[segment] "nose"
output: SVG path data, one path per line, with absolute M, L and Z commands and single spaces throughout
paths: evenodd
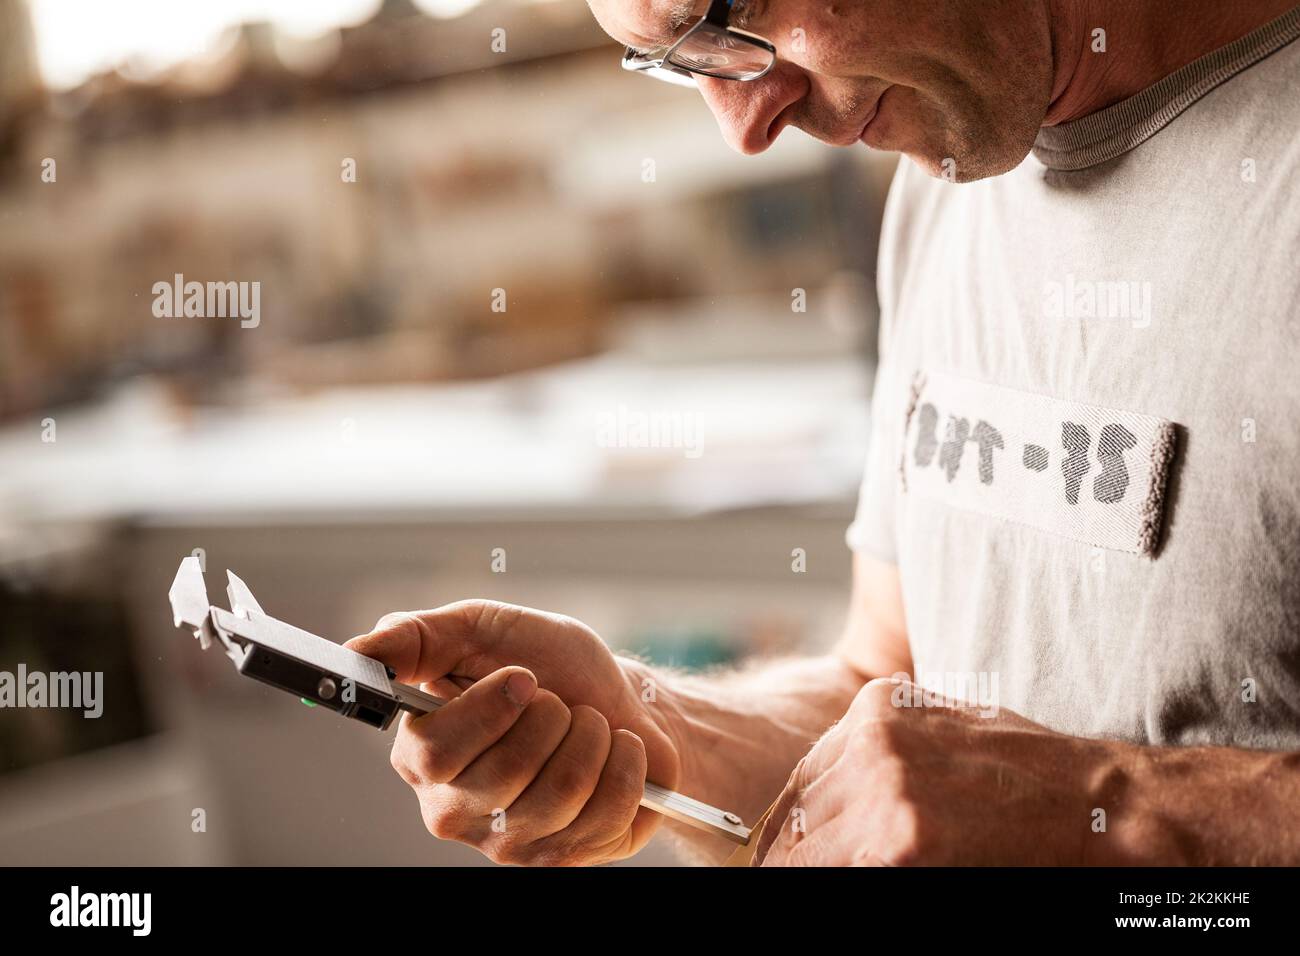
M 792 64 L 780 62 L 762 79 L 745 82 L 697 76 L 698 85 L 705 100 L 717 120 L 724 139 L 732 148 L 745 155 L 761 153 L 771 145 L 789 120 L 787 109 L 805 96 L 809 87 L 806 75 Z

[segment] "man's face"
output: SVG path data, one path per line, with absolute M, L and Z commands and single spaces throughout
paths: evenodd
M 734 0 L 731 25 L 762 36 L 776 46 L 778 61 L 770 74 L 746 83 L 698 76 L 699 87 L 727 142 L 744 154 L 765 151 L 786 126 L 794 126 L 830 145 L 849 146 L 861 141 L 874 148 L 905 152 L 930 173 L 966 181 L 998 174 L 1015 167 L 1029 152 L 1050 100 L 1053 77 L 1050 34 L 1043 0 Z M 707 9 L 707 0 L 587 0 L 602 27 L 620 43 L 652 50 L 688 29 Z

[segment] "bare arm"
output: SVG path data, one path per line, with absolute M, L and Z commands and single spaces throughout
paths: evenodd
M 1213 866 L 1300 865 L 1300 753 L 1222 748 L 1148 747 L 1111 743 L 1085 783 L 1094 806 L 1113 807 L 1106 832 L 1092 833 L 1084 844 L 1083 862 L 1107 865 L 1192 865 Z
M 679 789 L 693 797 L 739 814 L 751 826 L 778 796 L 797 763 L 824 732 L 845 713 L 859 689 L 869 678 L 911 670 L 895 567 L 858 555 L 854 564 L 854 584 L 845 633 L 835 653 L 824 657 L 767 661 L 746 670 L 715 676 L 663 676 L 664 691 L 658 706 L 661 724 L 681 755 L 682 775 Z M 691 856 L 718 863 L 732 848 L 681 824 L 669 825 L 677 841 Z

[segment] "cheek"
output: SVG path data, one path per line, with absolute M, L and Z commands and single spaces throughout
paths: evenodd
M 865 16 L 857 5 L 843 4 L 819 4 L 814 9 L 797 10 L 771 18 L 760 30 L 777 48 L 779 56 L 809 71 L 832 77 L 863 77 L 872 75 L 873 47 L 862 22 Z

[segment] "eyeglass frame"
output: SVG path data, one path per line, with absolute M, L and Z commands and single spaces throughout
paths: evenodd
M 712 0 L 709 9 L 692 27 L 665 49 L 660 58 L 646 59 L 646 55 L 629 46 L 625 50 L 621 65 L 623 69 L 633 72 L 643 72 L 655 78 L 670 82 L 675 82 L 667 76 L 656 76 L 651 70 L 661 70 L 690 81 L 690 85 L 695 86 L 694 76 L 705 76 L 735 82 L 751 82 L 767 75 L 776 65 L 776 48 L 771 42 L 760 36 L 729 26 L 729 21 L 733 0 Z M 742 78 L 720 75 L 670 62 L 672 54 L 694 34 L 707 25 L 721 31 L 726 35 L 768 52 L 771 57 L 767 66 L 757 75 Z

